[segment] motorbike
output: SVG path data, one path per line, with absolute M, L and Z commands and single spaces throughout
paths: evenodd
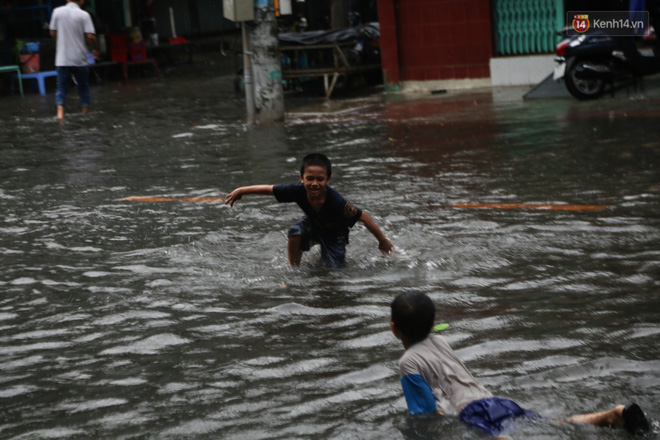
M 574 97 L 580 100 L 597 99 L 605 93 L 632 82 L 636 83 L 644 76 L 660 73 L 660 57 L 651 48 L 638 45 L 639 41 L 634 37 L 618 37 L 605 35 L 597 33 L 576 35 L 568 35 L 567 28 L 559 32 L 564 37 L 556 46 L 555 51 L 556 57 L 553 78 L 558 81 L 563 79 L 569 93 Z

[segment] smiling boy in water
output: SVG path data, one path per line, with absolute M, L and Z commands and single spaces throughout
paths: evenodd
M 402 343 L 405 351 L 399 361 L 400 380 L 410 415 L 435 413 L 458 416 L 464 423 L 479 428 L 492 435 L 498 435 L 508 428 L 514 418 L 527 416 L 536 417 L 511 400 L 495 397 L 475 379 L 442 336 L 431 333 L 435 318 L 435 307 L 431 299 L 425 294 L 416 292 L 406 292 L 397 296 L 391 304 L 390 326 L 393 333 Z M 641 408 L 633 403 L 627 406 L 620 405 L 603 412 L 575 415 L 565 420 L 571 423 L 615 427 L 622 427 L 635 434 L 647 433 L 651 428 Z
M 287 249 L 289 265 L 299 267 L 303 251 L 307 251 L 315 244 L 321 244 L 321 259 L 326 266 L 338 268 L 345 266 L 345 248 L 348 243 L 349 229 L 358 221 L 362 222 L 378 241 L 380 250 L 385 254 L 391 253 L 394 247 L 369 214 L 348 202 L 335 190 L 328 185 L 331 178 L 331 162 L 326 156 L 316 153 L 304 156 L 300 171 L 300 182 L 274 185 L 258 185 L 239 187 L 226 196 L 225 204 L 232 206 L 246 194 L 274 195 L 278 202 L 296 202 L 305 214 L 301 220 L 289 228 Z

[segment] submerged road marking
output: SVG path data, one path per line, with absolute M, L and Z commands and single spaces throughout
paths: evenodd
M 185 201 L 207 203 L 216 202 L 226 200 L 226 198 L 222 196 L 212 197 L 175 197 L 177 198 L 170 197 L 148 196 L 130 196 L 119 199 L 121 201 L 148 202 L 166 202 Z
M 608 205 L 591 205 L 547 204 L 523 203 L 460 203 L 456 204 L 448 205 L 452 208 L 480 208 L 503 209 L 524 209 L 547 210 L 574 211 L 600 211 L 608 208 Z
M 297 116 L 315 116 L 338 115 L 346 113 L 359 112 L 363 110 L 374 106 L 372 105 L 366 105 L 358 107 L 352 107 L 339 110 L 331 111 L 319 111 L 315 112 L 303 111 L 298 112 L 294 111 L 289 112 L 289 114 Z

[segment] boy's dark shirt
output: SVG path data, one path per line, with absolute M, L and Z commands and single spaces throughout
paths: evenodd
M 337 191 L 326 185 L 326 199 L 319 212 L 315 211 L 308 202 L 305 188 L 302 182 L 288 184 L 278 184 L 273 186 L 273 194 L 278 202 L 296 202 L 307 216 L 307 221 L 311 224 L 313 228 L 323 239 L 336 240 L 337 237 L 344 237 L 348 243 L 349 228 L 355 224 L 362 214 L 362 210 L 349 203 Z

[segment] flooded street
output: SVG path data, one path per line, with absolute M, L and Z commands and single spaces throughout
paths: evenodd
M 536 423 L 520 423 L 511 437 L 543 439 L 631 439 L 624 431 L 550 423 L 551 419 L 637 401 L 660 431 L 660 137 L 660 91 L 651 87 L 633 99 L 624 92 L 592 103 L 568 99 L 523 101 L 508 89 L 480 90 L 414 97 L 380 94 L 326 101 L 301 97 L 287 99 L 287 123 L 272 127 L 246 127 L 244 101 L 234 95 L 231 72 L 208 66 L 197 73 L 192 65 L 166 71 L 162 80 L 143 78 L 92 86 L 92 115 L 81 116 L 75 91 L 69 94 L 66 121 L 55 121 L 54 95 L 0 96 L 0 375 L 0 439 L 167 438 L 288 439 L 484 439 L 452 417 L 409 419 L 395 364 L 404 349 L 389 331 L 389 304 L 397 293 L 413 288 L 431 295 L 438 308 L 438 321 L 451 324 L 443 333 L 477 378 L 493 392 L 545 417 Z M 327 154 L 333 162 L 333 188 L 370 213 L 397 248 L 393 256 L 381 257 L 376 239 L 360 224 L 352 229 L 345 270 L 329 270 L 318 265 L 318 248 L 304 255 L 301 269 L 290 269 L 286 262 L 286 230 L 302 216 L 296 204 L 278 204 L 272 196 L 246 196 L 231 209 L 221 203 L 118 201 L 127 196 L 220 197 L 239 186 L 297 181 L 301 158 L 312 151 Z M 464 203 L 553 205 L 545 209 L 451 206 Z M 598 205 L 598 209 L 555 210 L 563 205 Z

